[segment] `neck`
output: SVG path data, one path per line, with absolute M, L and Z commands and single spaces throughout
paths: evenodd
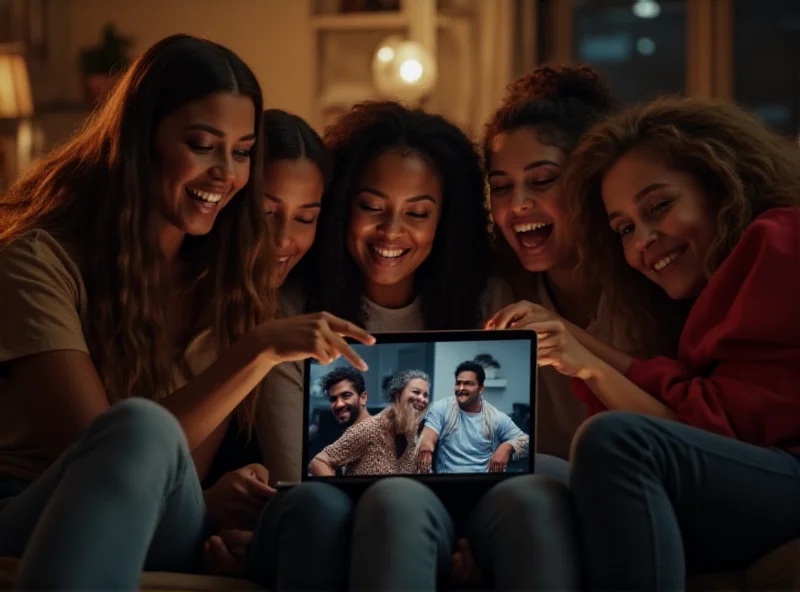
M 465 412 L 470 413 L 479 413 L 482 408 L 482 399 L 478 397 L 478 399 L 467 405 L 463 406 L 459 405 L 461 409 Z
M 360 412 L 353 424 L 354 425 L 370 417 L 370 414 L 366 407 L 362 407 Z
M 398 309 L 409 305 L 414 301 L 415 295 L 413 276 L 404 280 L 400 283 L 392 285 L 380 285 L 369 282 L 366 283 L 364 290 L 364 295 L 371 301 L 381 307 L 393 309 Z
M 586 328 L 597 307 L 598 295 L 588 293 L 584 282 L 580 274 L 573 266 L 550 269 L 545 274 L 545 281 L 552 300 L 558 314 L 570 322 L 582 328 Z

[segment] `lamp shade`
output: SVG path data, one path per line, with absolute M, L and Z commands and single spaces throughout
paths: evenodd
M 378 91 L 385 96 L 408 102 L 417 102 L 433 90 L 435 86 L 437 77 L 437 70 L 435 61 L 427 50 L 418 43 L 405 40 L 401 37 L 392 36 L 385 39 L 378 47 L 373 58 L 372 66 L 374 84 Z
M 30 117 L 33 113 L 33 103 L 31 90 L 25 58 L 16 46 L 7 46 L 0 45 L 0 119 L 17 119 Z

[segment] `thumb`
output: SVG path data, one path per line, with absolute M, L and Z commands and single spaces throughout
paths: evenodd
M 253 477 L 259 481 L 265 484 L 269 484 L 269 471 L 262 464 L 254 463 L 247 466 L 246 468 L 250 470 Z

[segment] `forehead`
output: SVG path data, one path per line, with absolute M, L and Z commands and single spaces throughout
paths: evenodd
M 406 388 L 410 388 L 422 390 L 427 391 L 429 387 L 427 382 L 421 378 L 415 378 L 409 381 Z
M 654 155 L 642 150 L 635 150 L 627 153 L 618 159 L 605 175 L 602 181 L 601 188 L 603 199 L 607 209 L 617 209 L 634 204 L 638 193 L 653 184 L 674 184 L 680 180 L 681 173 L 667 167 L 662 160 Z
M 181 127 L 196 124 L 204 124 L 215 128 L 237 139 L 254 133 L 256 116 L 255 107 L 252 100 L 248 97 L 232 93 L 214 93 L 203 98 L 190 102 L 164 117 L 164 125 L 172 124 Z
M 461 382 L 477 382 L 477 376 L 475 372 L 471 371 L 462 371 L 456 376 L 456 381 Z
M 299 159 L 283 159 L 267 163 L 264 169 L 264 186 L 266 191 L 283 200 L 295 197 L 319 197 L 323 190 L 323 181 L 321 172 L 315 163 L 305 158 Z
M 428 161 L 418 154 L 411 152 L 404 152 L 397 149 L 390 149 L 368 163 L 363 172 L 361 180 L 363 184 L 371 188 L 380 190 L 390 198 L 406 198 L 426 194 L 430 195 L 436 199 L 440 198 L 441 192 L 440 182 L 437 173 Z
M 355 394 L 355 388 L 353 384 L 348 378 L 339 382 L 332 386 L 329 390 L 329 396 L 337 396 L 343 394 Z
M 523 168 L 534 161 L 547 160 L 561 164 L 566 156 L 560 148 L 541 142 L 533 127 L 527 126 L 518 129 L 500 133 L 495 136 L 490 143 L 492 169 L 502 169 Z

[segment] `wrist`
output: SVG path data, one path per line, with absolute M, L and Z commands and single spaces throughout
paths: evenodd
M 591 356 L 587 363 L 574 375 L 588 384 L 595 383 L 602 378 L 605 373 L 605 368 L 606 364 L 601 360 L 595 356 Z
M 271 331 L 270 322 L 266 322 L 256 327 L 242 338 L 247 340 L 247 346 L 248 352 L 252 359 L 257 362 L 268 365 L 269 369 L 280 363 L 274 345 L 274 340 L 271 336 Z

